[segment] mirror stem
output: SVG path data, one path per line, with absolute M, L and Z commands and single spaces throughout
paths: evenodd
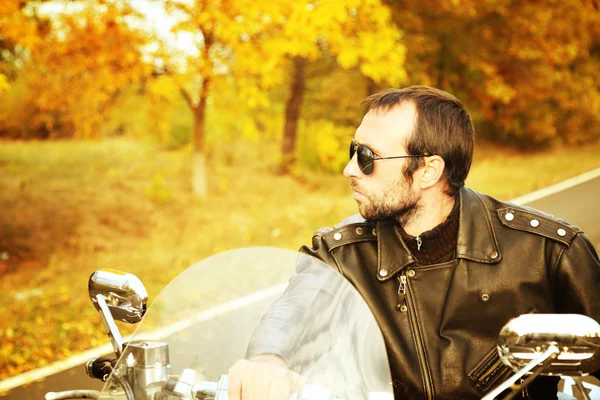
M 516 373 L 509 379 L 482 398 L 482 400 L 492 400 L 505 390 L 512 387 L 513 392 L 506 398 L 510 399 L 523 387 L 536 377 L 548 367 L 552 361 L 560 352 L 559 348 L 555 344 L 551 344 L 538 358 L 534 359 Z M 524 381 L 522 385 L 512 386 L 516 381 L 535 368 L 537 366 L 541 367 Z
M 585 389 L 581 380 L 581 377 L 577 376 L 574 376 L 572 377 L 584 400 L 590 400 L 590 398 L 587 393 L 586 389 Z
M 103 323 L 110 339 L 114 349 L 117 357 L 120 357 L 123 349 L 123 345 L 124 341 L 121 335 L 113 317 L 112 316 L 104 298 L 101 294 L 97 294 L 96 299 L 101 310 L 100 314 L 102 318 Z

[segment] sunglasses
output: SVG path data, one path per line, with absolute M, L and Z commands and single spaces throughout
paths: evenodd
M 362 145 L 357 144 L 353 139 L 350 145 L 349 154 L 351 160 L 357 153 L 357 159 L 358 165 L 362 173 L 366 175 L 370 175 L 373 171 L 373 161 L 378 160 L 390 159 L 405 158 L 427 157 L 430 155 L 405 155 L 401 156 L 381 157 L 375 157 L 373 151 L 367 147 Z

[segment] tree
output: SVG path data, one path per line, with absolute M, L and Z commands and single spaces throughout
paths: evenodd
M 195 49 L 177 53 L 162 49 L 167 73 L 177 74 L 181 93 L 194 115 L 194 163 L 193 184 L 194 192 L 202 197 L 207 195 L 205 144 L 206 140 L 206 114 L 211 90 L 218 80 L 246 72 L 250 73 L 260 66 L 262 53 L 250 49 L 255 49 L 254 44 L 266 25 L 272 24 L 268 12 L 271 2 L 256 2 L 249 0 L 198 0 L 191 2 L 181 0 L 166 0 L 164 9 L 176 22 L 171 31 L 178 33 L 186 32 L 192 35 Z
M 64 3 L 64 10 L 46 17 L 52 21 L 52 29 L 44 35 L 31 37 L 26 56 L 22 56 L 22 65 L 17 70 L 20 82 L 25 88 L 18 96 L 18 106 L 6 117 L 11 125 L 21 132 L 21 136 L 30 137 L 98 137 L 100 125 L 107 119 L 109 111 L 122 90 L 148 76 L 152 68 L 143 59 L 142 47 L 148 42 L 143 32 L 133 27 L 131 22 L 137 15 L 134 9 L 115 0 L 104 1 L 80 3 L 73 2 Z
M 403 67 L 404 48 L 400 41 L 401 33 L 391 22 L 389 10 L 377 0 L 360 1 L 346 0 L 337 2 L 276 0 L 268 2 L 255 2 L 247 0 L 199 0 L 192 3 L 178 0 L 168 0 L 165 5 L 171 16 L 177 20 L 174 31 L 186 31 L 196 35 L 197 52 L 186 55 L 181 82 L 181 92 L 195 115 L 194 141 L 195 155 L 194 190 L 201 195 L 206 194 L 205 163 L 206 109 L 212 86 L 217 80 L 229 77 L 236 81 L 240 90 L 240 101 L 267 103 L 269 89 L 282 84 L 289 85 L 285 109 L 285 121 L 282 142 L 282 159 L 281 170 L 285 172 L 293 162 L 298 124 L 301 114 L 302 99 L 306 89 L 306 67 L 320 58 L 332 58 L 343 68 L 357 68 L 365 75 L 377 81 L 387 81 L 395 85 L 406 77 Z M 177 58 L 171 55 L 170 65 Z
M 578 143 L 600 135 L 595 127 L 600 121 L 600 71 L 599 67 L 600 15 L 598 3 L 593 1 L 563 1 L 533 2 L 521 0 L 494 2 L 482 2 L 471 0 L 417 1 L 388 2 L 394 11 L 394 20 L 406 33 L 409 58 L 407 64 L 411 83 L 434 85 L 456 94 L 466 102 L 473 112 L 480 134 L 485 137 L 506 141 L 522 146 L 538 145 L 558 140 L 570 143 Z
M 14 80 L 16 72 L 16 62 L 28 51 L 32 51 L 39 45 L 43 38 L 49 31 L 50 24 L 48 20 L 37 15 L 35 6 L 41 2 L 29 2 L 22 0 L 5 0 L 0 5 L 0 93 L 9 89 L 9 81 Z
M 404 67 L 405 49 L 401 39 L 402 35 L 400 30 L 392 24 L 390 13 L 387 7 L 377 0 L 360 1 L 350 0 L 334 1 L 307 1 L 283 2 L 280 7 L 284 10 L 279 20 L 281 34 L 269 36 L 269 46 L 279 52 L 275 55 L 287 61 L 289 72 L 289 86 L 285 109 L 285 120 L 282 143 L 282 157 L 280 172 L 286 173 L 294 163 L 298 124 L 301 114 L 302 103 L 306 87 L 306 69 L 308 64 L 322 58 L 330 58 L 336 61 L 339 66 L 345 69 L 357 68 L 365 76 L 378 83 L 385 82 L 396 86 L 407 79 Z
M 143 59 L 142 47 L 147 43 L 147 38 L 143 32 L 133 27 L 128 19 L 134 18 L 138 15 L 134 9 L 117 1 L 103 1 L 99 3 L 88 3 L 81 11 L 64 12 L 57 21 L 55 31 L 44 40 L 44 46 L 32 54 L 31 58 L 23 72 L 27 77 L 29 90 L 35 94 L 34 106 L 37 112 L 32 122 L 46 128 L 50 132 L 58 128 L 57 124 L 61 124 L 65 129 L 62 134 L 77 137 L 97 137 L 101 124 L 106 120 L 108 112 L 123 89 L 147 77 L 152 69 Z

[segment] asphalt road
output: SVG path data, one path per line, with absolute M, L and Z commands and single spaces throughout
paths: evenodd
M 582 229 L 598 250 L 600 250 L 600 178 L 596 178 L 568 189 L 530 203 L 526 204 L 566 220 Z M 0 397 L 0 400 L 35 399 L 43 399 L 46 392 L 79 389 L 94 389 L 99 390 L 103 387 L 101 382 L 89 378 L 85 373 L 82 364 L 47 378 L 40 382 L 35 382 L 31 384 L 14 389 Z M 228 353 L 221 353 L 214 364 L 216 370 L 224 370 L 230 361 L 243 355 L 243 349 L 237 348 L 236 343 L 245 343 L 240 337 L 240 331 L 223 329 L 224 326 L 252 326 L 258 319 L 258 314 L 245 310 L 241 310 L 235 314 L 224 315 L 201 326 L 202 332 L 219 332 L 219 336 L 214 338 L 213 346 L 206 351 L 217 348 L 226 349 Z M 261 310 L 263 306 L 252 308 L 255 312 Z M 600 385 L 599 381 L 591 380 L 595 385 Z M 210 353 L 205 355 L 210 358 Z
M 220 375 L 225 373 L 235 360 L 244 358 L 247 344 L 253 329 L 278 295 L 252 304 L 233 313 L 223 314 L 178 333 L 172 334 L 166 339 L 161 339 L 169 344 L 169 350 L 173 372 L 179 374 L 183 368 L 195 367 L 203 371 L 211 380 L 216 381 Z M 102 390 L 103 382 L 88 377 L 85 372 L 83 364 L 75 367 L 49 377 L 40 382 L 35 382 L 31 384 L 13 389 L 4 396 L 0 396 L 0 400 L 34 399 L 38 400 L 43 399 L 45 394 L 50 391 L 56 392 L 67 390 L 85 389 Z M 101 325 L 97 329 L 104 329 Z
M 555 216 L 566 220 L 570 223 L 577 226 L 582 229 L 595 246 L 597 250 L 600 250 L 600 177 L 599 177 L 573 187 L 567 190 L 556 193 L 552 195 L 527 204 L 527 205 L 554 215 Z

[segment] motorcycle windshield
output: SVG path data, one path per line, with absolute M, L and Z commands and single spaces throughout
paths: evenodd
M 302 393 L 303 388 L 312 387 L 329 394 L 318 398 L 357 399 L 392 398 L 389 365 L 381 332 L 367 304 L 354 288 L 335 270 L 310 255 L 282 249 L 262 247 L 227 251 L 198 262 L 180 274 L 165 287 L 152 303 L 106 383 L 104 390 L 115 393 L 125 391 L 131 398 L 171 398 L 213 398 L 204 391 L 219 390 L 210 382 L 217 382 L 236 361 L 259 354 L 275 353 L 282 357 L 291 371 L 302 376 L 307 385 L 293 390 Z

